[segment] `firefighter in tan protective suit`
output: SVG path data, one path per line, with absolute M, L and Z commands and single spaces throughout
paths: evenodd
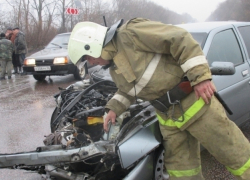
M 124 112 L 137 98 L 148 101 L 153 102 L 157 99 L 162 97 L 182 81 L 183 77 L 187 77 L 192 87 L 192 92 L 185 97 L 181 99 L 179 103 L 167 107 L 164 111 L 156 109 L 165 148 L 165 165 L 171 180 L 199 180 L 203 179 L 201 168 L 200 151 L 200 143 L 220 162 L 225 165 L 232 174 L 239 179 L 250 180 L 250 145 L 248 141 L 237 126 L 228 118 L 222 106 L 214 96 L 215 89 L 211 81 L 211 73 L 205 57 L 199 45 L 188 32 L 178 27 L 148 20 L 140 18 L 135 18 L 121 26 L 120 22 L 108 30 L 106 27 L 90 22 L 86 22 L 78 23 L 74 28 L 70 37 L 68 50 L 71 60 L 76 64 L 83 56 L 92 64 L 108 65 L 113 80 L 119 89 L 111 100 L 107 103 L 106 108 L 109 110 L 104 122 L 104 129 L 107 130 L 108 122 L 114 123 L 117 116 Z

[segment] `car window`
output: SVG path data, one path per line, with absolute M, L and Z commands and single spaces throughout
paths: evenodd
M 243 59 L 241 50 L 240 49 L 239 44 L 234 33 L 232 29 L 227 29 L 229 30 L 222 31 L 216 34 L 213 39 L 207 55 L 207 58 L 209 62 L 209 66 L 210 65 L 215 61 L 226 62 L 231 62 L 235 65 L 241 64 L 243 63 Z
M 207 37 L 207 33 L 196 33 L 190 32 L 193 38 L 199 43 L 202 48 L 203 48 L 205 41 Z
M 63 47 L 67 47 L 70 35 L 71 34 L 61 34 L 63 35 L 58 35 L 54 37 L 51 41 L 46 47 L 47 48 L 54 48 Z
M 250 57 L 250 26 L 246 26 L 242 27 L 238 27 L 239 30 L 243 38 L 244 43 L 245 43 L 248 54 L 248 57 Z

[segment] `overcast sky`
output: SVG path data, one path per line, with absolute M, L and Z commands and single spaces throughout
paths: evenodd
M 219 4 L 220 3 L 226 1 L 224 0 L 150 0 L 162 6 L 167 8 L 180 14 L 187 13 L 191 15 L 191 16 L 199 21 L 205 21 L 210 15 L 217 7 Z
M 164 7 L 170 9 L 168 10 L 174 11 L 180 14 L 187 13 L 191 15 L 191 16 L 199 21 L 205 21 L 210 15 L 217 7 L 220 3 L 225 1 L 227 0 L 150 0 Z M 0 0 L 0 6 L 8 5 L 7 4 L 4 0 Z M 77 1 L 81 1 L 83 0 L 79 0 Z M 2 8 L 0 7 L 0 8 L 1 10 Z M 111 0 L 107 0 L 109 1 Z

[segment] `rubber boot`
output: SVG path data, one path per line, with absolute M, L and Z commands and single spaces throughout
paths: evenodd
M 19 74 L 23 73 L 21 71 L 21 67 L 19 65 L 17 68 L 18 75 Z
M 17 74 L 18 72 L 17 67 L 14 67 L 14 72 L 11 74 Z
M 27 74 L 23 71 L 23 67 L 20 67 L 21 71 L 20 69 L 21 73 L 22 76 L 25 75 Z

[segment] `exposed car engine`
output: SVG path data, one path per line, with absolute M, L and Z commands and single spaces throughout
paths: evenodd
M 61 92 L 55 96 L 57 103 L 57 107 L 54 112 L 51 121 L 52 133 L 45 138 L 44 142 L 45 146 L 37 148 L 37 152 L 47 151 L 50 146 L 60 149 L 72 149 L 79 148 L 79 153 L 74 153 L 74 156 L 71 156 L 71 162 L 69 163 L 51 164 L 40 167 L 39 171 L 45 179 L 54 178 L 69 178 L 68 174 L 70 172 L 72 179 L 91 179 L 100 180 L 123 179 L 131 170 L 122 167 L 117 151 L 116 147 L 118 143 L 125 139 L 126 135 L 137 126 L 141 123 L 141 116 L 137 117 L 138 121 L 133 121 L 128 123 L 131 117 L 135 116 L 143 109 L 149 105 L 149 103 L 143 103 L 129 107 L 130 109 L 117 118 L 117 123 L 113 126 L 109 126 L 110 131 L 106 134 L 103 130 L 103 117 L 105 114 L 105 105 L 113 96 L 117 89 L 112 81 L 103 81 L 91 86 L 91 88 L 87 88 L 83 91 L 79 89 L 87 86 L 80 86 L 77 83 L 72 85 L 66 89 L 61 89 Z M 126 124 L 128 126 L 127 130 L 121 131 L 122 127 Z M 83 160 L 83 156 L 90 156 Z

